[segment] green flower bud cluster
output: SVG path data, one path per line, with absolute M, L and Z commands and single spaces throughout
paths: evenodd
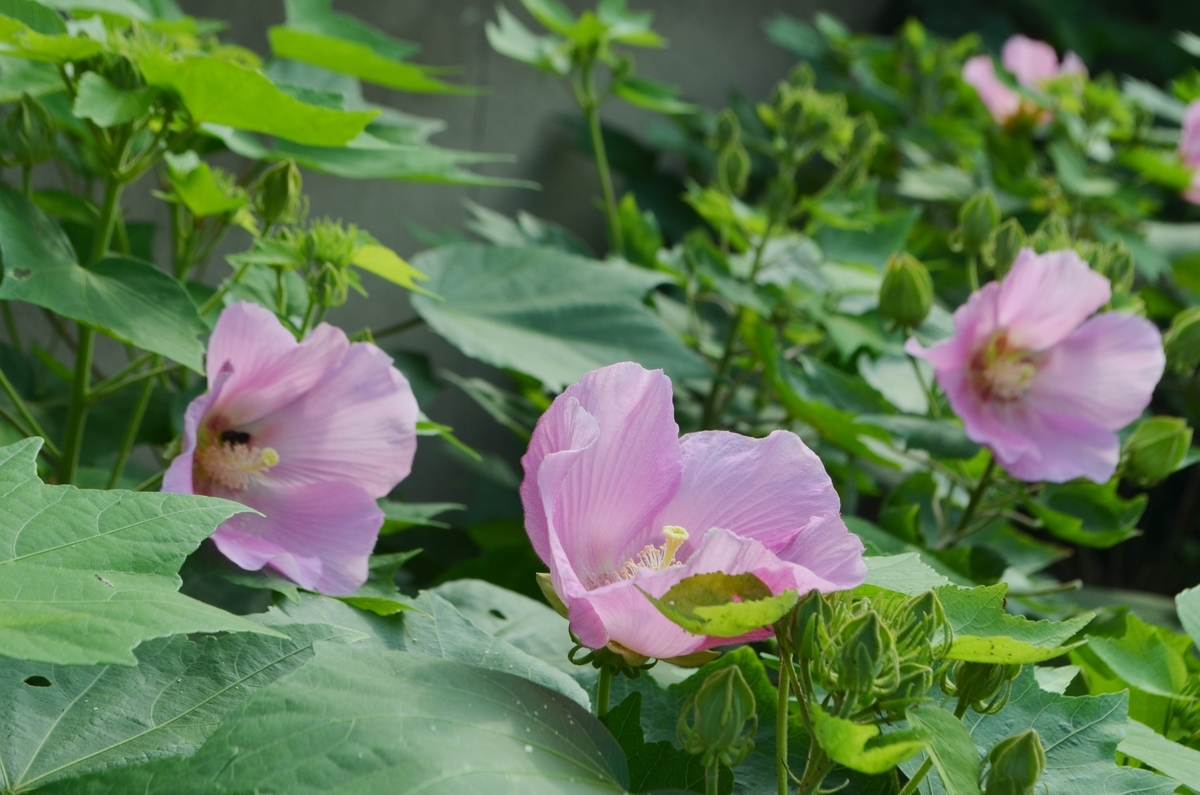
M 727 108 L 717 116 L 714 134 L 710 137 L 709 144 L 717 153 L 716 176 L 717 183 L 721 190 L 728 194 L 739 196 L 745 192 L 751 172 L 751 163 L 749 155 L 741 140 L 740 123 L 735 113 Z
M 9 147 L 17 164 L 27 168 L 52 159 L 57 153 L 57 134 L 55 125 L 49 113 L 44 106 L 28 94 L 22 94 L 21 98 L 13 107 L 6 120 Z
M 1020 665 L 1009 665 L 959 661 L 943 670 L 940 682 L 941 689 L 948 695 L 958 697 L 957 715 L 965 715 L 968 708 L 980 714 L 996 714 L 1007 704 L 1012 681 L 1020 670 Z
M 927 268 L 911 254 L 904 252 L 892 255 L 886 266 L 879 296 L 879 311 L 882 317 L 902 329 L 913 329 L 919 326 L 929 314 L 934 300 L 934 289 L 932 279 Z
M 802 64 L 793 70 L 788 80 L 779 83 L 773 102 L 759 104 L 758 116 L 771 135 L 773 155 L 783 172 L 790 173 L 815 153 L 820 152 L 829 162 L 838 162 L 847 152 L 855 139 L 856 124 L 848 114 L 846 100 L 843 95 L 822 93 L 815 88 L 815 76 L 808 64 Z
M 307 210 L 303 189 L 302 174 L 293 160 L 285 160 L 270 167 L 259 179 L 254 199 L 255 210 L 261 219 L 269 226 L 275 223 L 293 223 L 303 218 Z
M 709 675 L 695 695 L 686 702 L 677 724 L 677 735 L 683 747 L 688 753 L 700 755 L 706 769 L 719 762 L 730 767 L 738 765 L 753 749 L 758 720 L 754 695 L 738 666 L 729 665 Z
M 1020 223 L 1014 218 L 1009 218 L 993 230 L 982 252 L 982 258 L 985 265 L 994 271 L 997 279 L 1002 279 L 1008 272 L 1021 249 L 1029 245 L 1028 239 Z
M 1000 212 L 995 196 L 990 189 L 985 188 L 972 196 L 961 207 L 958 215 L 959 225 L 951 234 L 948 242 L 952 250 L 961 252 L 974 258 L 982 254 L 1001 218 Z
M 1021 733 L 1000 741 L 987 754 L 988 765 L 983 775 L 984 783 L 984 795 L 1035 795 L 1037 782 L 1046 767 L 1046 755 L 1037 731 L 1031 728 Z
M 1164 345 L 1168 366 L 1175 372 L 1181 375 L 1191 375 L 1200 363 L 1200 307 L 1190 307 L 1180 312 L 1173 318 L 1171 326 L 1164 336 Z
M 1147 487 L 1156 484 L 1178 469 L 1192 442 L 1193 432 L 1182 417 L 1156 416 L 1141 421 L 1126 441 L 1122 455 L 1124 476 L 1139 486 Z
M 326 218 L 313 223 L 300 241 L 300 250 L 304 259 L 309 263 L 308 281 L 313 300 L 324 307 L 338 306 L 346 302 L 350 287 L 362 292 L 357 275 L 350 268 L 356 250 L 360 243 L 360 232 L 354 224 L 343 226 L 341 220 L 335 221 Z
M 923 700 L 935 680 L 935 673 L 948 649 L 953 636 L 938 596 L 932 591 L 909 597 L 889 592 L 855 601 L 843 593 L 828 595 L 812 594 L 798 605 L 792 625 L 786 628 L 803 664 L 810 664 L 813 681 L 830 695 L 834 712 L 849 717 L 866 708 L 898 720 L 908 706 Z

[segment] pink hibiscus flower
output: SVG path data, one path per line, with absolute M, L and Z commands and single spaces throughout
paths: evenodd
M 925 350 L 913 338 L 905 345 L 909 353 L 928 360 L 969 438 L 990 448 L 998 462 L 1012 475 L 1023 480 L 1063 482 L 1082 475 L 1101 483 L 1112 477 L 1120 454 L 1116 431 L 1136 419 L 1147 406 L 1165 363 L 1161 337 L 1155 326 L 1144 318 L 1112 311 L 1090 317 L 1110 300 L 1111 288 L 1107 278 L 1092 270 L 1072 249 L 1041 254 L 1023 248 L 1003 282 L 988 283 L 954 313 L 955 335 Z
M 1075 52 L 1068 52 L 1060 64 L 1055 51 L 1049 44 L 1016 34 L 1007 40 L 1002 49 L 1001 62 L 1005 69 L 1012 74 L 1020 86 L 1037 91 L 1047 82 L 1063 75 L 1076 74 L 1087 76 L 1087 67 Z M 971 57 L 965 62 L 962 75 L 965 82 L 972 85 L 997 122 L 1003 125 L 1022 115 L 1034 117 L 1041 121 L 1049 120 L 1049 113 L 1041 109 L 1032 101 L 1023 97 L 997 76 L 994 63 L 988 55 Z
M 370 343 L 350 343 L 343 331 L 322 322 L 300 343 L 270 312 L 245 301 L 224 309 L 209 342 L 206 365 L 209 389 L 188 405 L 181 453 L 171 464 L 163 480 L 163 491 L 214 496 L 241 502 L 263 515 L 241 514 L 224 522 L 211 537 L 223 554 L 243 569 L 256 570 L 269 566 L 304 587 L 337 596 L 353 592 L 367 579 L 368 561 L 384 518 L 376 503 L 409 473 L 414 455 L 417 405 L 409 384 L 382 351 Z
M 1189 188 L 1183 194 L 1184 199 L 1195 204 L 1200 204 L 1200 99 L 1189 104 L 1185 110 L 1178 149 L 1178 153 L 1184 164 L 1192 169 L 1192 180 Z
M 788 589 L 829 591 L 854 587 L 866 577 L 862 542 L 848 531 L 839 515 L 840 501 L 819 459 L 795 434 L 778 431 L 761 440 L 726 432 L 702 432 L 680 437 L 673 413 L 671 381 L 662 372 L 626 362 L 593 371 L 562 393 L 539 420 L 523 462 L 525 478 L 521 488 L 527 531 L 535 550 L 550 569 L 555 590 L 568 608 L 571 628 L 584 646 L 597 649 L 612 643 L 646 657 L 670 659 L 732 641 L 690 634 L 664 617 L 638 589 L 659 597 L 684 578 L 701 573 L 754 573 L 776 594 Z

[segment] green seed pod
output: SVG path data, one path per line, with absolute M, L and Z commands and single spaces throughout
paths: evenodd
M 47 110 L 36 100 L 26 93 L 14 106 L 7 118 L 7 129 L 10 147 L 14 154 L 16 161 L 23 166 L 30 167 L 51 159 L 57 154 L 57 137 L 55 125 Z
M 984 790 L 985 795 L 1035 795 L 1037 781 L 1046 767 L 1046 756 L 1038 733 L 1032 728 L 1019 734 L 1001 741 L 989 751 L 987 759 L 989 763 Z
M 707 766 L 717 759 L 731 767 L 740 763 L 754 748 L 753 738 L 757 728 L 756 705 L 754 695 L 738 666 L 730 665 L 711 674 L 685 706 L 677 724 L 677 733 L 682 744 L 689 753 L 702 755 Z
M 994 195 L 990 189 L 985 188 L 974 195 L 964 203 L 959 212 L 959 224 L 955 241 L 959 250 L 970 255 L 977 255 L 981 253 L 1000 221 L 1000 212 Z
M 718 183 L 724 192 L 734 195 L 740 195 L 745 191 L 750 174 L 751 166 L 750 158 L 745 148 L 739 144 L 735 144 L 722 150 L 718 156 L 717 165 L 717 173 Z
M 294 220 L 302 201 L 303 193 L 301 172 L 293 160 L 286 160 L 274 165 L 263 174 L 258 184 L 257 205 L 258 214 L 268 226 L 278 221 Z
M 1182 375 L 1191 375 L 1200 363 L 1200 307 L 1190 307 L 1178 313 L 1173 319 L 1170 328 L 1164 336 L 1164 346 L 1168 364 L 1173 371 Z
M 1125 476 L 1137 485 L 1145 487 L 1154 485 L 1175 471 L 1191 445 L 1193 431 L 1181 417 L 1157 416 L 1142 421 L 1127 439 L 1123 453 L 1125 461 Z
M 882 316 L 900 328 L 911 329 L 920 325 L 928 315 L 933 305 L 934 291 L 931 277 L 927 269 L 919 260 L 907 253 L 892 254 L 886 266 L 879 296 L 879 311 Z
M 984 250 L 984 261 L 995 273 L 997 278 L 1004 278 L 1022 248 L 1028 246 L 1028 241 L 1024 231 L 1017 219 L 1011 218 L 994 229 Z

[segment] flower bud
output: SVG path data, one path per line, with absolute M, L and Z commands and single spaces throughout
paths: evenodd
M 1164 336 L 1164 346 L 1168 364 L 1172 370 L 1182 375 L 1190 375 L 1200 364 L 1200 307 L 1190 307 L 1178 313 L 1174 318 L 1170 328 Z
M 966 704 L 980 714 L 994 714 L 1004 707 L 1007 702 L 1012 680 L 1019 672 L 1021 666 L 1011 665 L 960 661 L 953 664 L 949 670 L 949 678 L 943 678 L 943 690 L 950 695 L 956 695 L 961 708 L 958 712 L 965 713 Z
M 734 195 L 740 195 L 745 191 L 750 174 L 751 164 L 749 156 L 745 148 L 739 144 L 735 144 L 722 150 L 718 156 L 717 163 L 717 173 L 718 183 L 724 192 Z
M 7 129 L 10 147 L 14 154 L 16 161 L 27 168 L 53 158 L 57 152 L 56 128 L 47 110 L 38 101 L 27 94 L 22 94 L 21 99 L 14 106 L 7 117 Z
M 990 766 L 986 775 L 984 795 L 1035 795 L 1037 781 L 1046 767 L 1046 755 L 1036 729 L 1029 729 L 1019 734 L 1001 741 L 989 751 L 987 758 Z
M 1135 275 L 1135 265 L 1133 256 L 1124 241 L 1118 238 L 1103 248 L 1099 257 L 1099 261 L 1095 269 L 1109 279 L 1114 293 L 1127 293 L 1132 287 Z
M 892 254 L 886 266 L 879 297 L 879 310 L 881 315 L 899 327 L 909 329 L 919 326 L 928 315 L 932 306 L 934 294 L 932 279 L 927 269 L 919 260 L 907 253 Z
M 861 695 L 870 693 L 877 689 L 887 692 L 893 690 L 899 680 L 899 665 L 891 632 L 881 621 L 877 613 L 872 610 L 859 616 L 846 625 L 839 637 L 839 653 L 836 662 L 839 685 L 845 692 Z
M 985 263 L 993 269 L 998 279 L 1002 279 L 1007 273 L 1018 254 L 1020 250 L 1028 245 L 1027 237 L 1019 222 L 1014 218 L 1010 218 L 996 228 L 992 233 L 984 252 Z
M 285 160 L 274 165 L 263 174 L 259 183 L 257 207 L 260 216 L 266 224 L 292 219 L 300 206 L 302 199 L 302 174 L 293 160 Z
M 1175 471 L 1191 445 L 1193 431 L 1181 417 L 1157 416 L 1142 421 L 1125 442 L 1125 476 L 1139 486 L 1152 486 Z
M 989 240 L 993 231 L 1000 222 L 1000 212 L 994 195 L 991 190 L 985 188 L 974 195 L 964 203 L 959 213 L 959 225 L 956 242 L 959 250 L 971 255 L 978 255 Z
M 726 108 L 720 112 L 716 118 L 715 133 L 711 142 L 714 149 L 720 151 L 740 143 L 740 124 L 738 118 L 732 109 Z
M 741 762 L 754 748 L 753 740 L 757 727 L 756 705 L 754 695 L 738 666 L 729 665 L 709 675 L 695 695 L 685 706 L 677 725 L 678 736 L 686 751 L 693 754 L 702 754 L 706 766 L 717 760 L 731 767 Z

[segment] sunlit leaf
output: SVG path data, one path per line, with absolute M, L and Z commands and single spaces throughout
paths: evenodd
M 752 574 L 728 574 L 717 572 L 689 576 L 673 586 L 660 598 L 656 598 L 642 590 L 643 595 L 666 617 L 691 633 L 719 637 L 737 637 L 775 623 L 796 604 L 798 593 L 790 590 L 774 596 L 761 580 Z

